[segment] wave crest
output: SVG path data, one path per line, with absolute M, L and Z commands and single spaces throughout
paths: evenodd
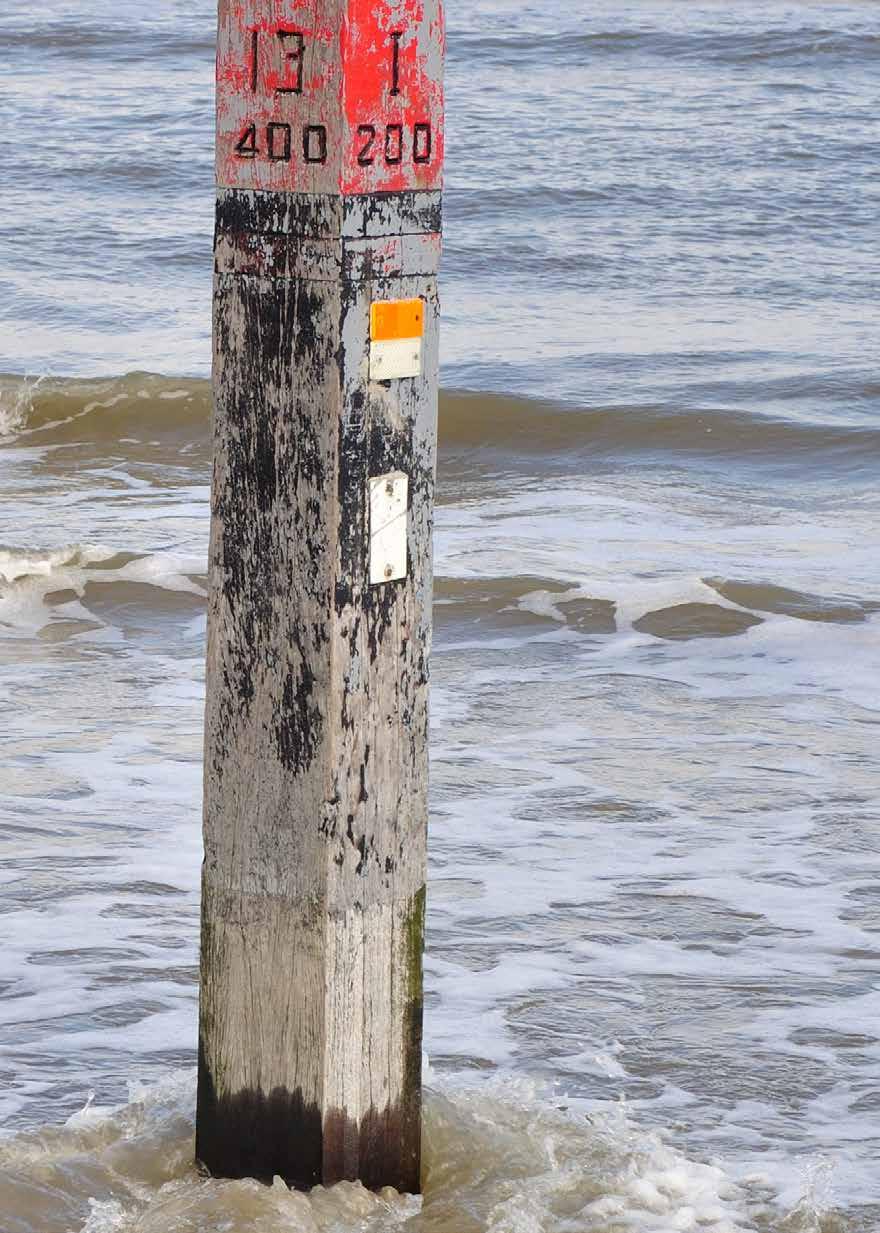
M 561 471 L 579 470 L 589 458 L 681 456 L 746 462 L 750 465 L 838 467 L 873 470 L 880 461 L 880 431 L 867 424 L 832 424 L 761 415 L 741 410 L 678 408 L 667 404 L 585 408 L 495 393 L 444 390 L 440 397 L 439 425 L 441 461 L 452 463 L 474 453 L 487 461 L 498 455 L 522 470 L 540 458 L 542 470 Z M 0 377 L 0 443 L 44 447 L 86 447 L 97 455 L 113 446 L 113 452 L 139 457 L 144 450 L 207 465 L 210 456 L 211 390 L 209 381 L 135 373 L 107 380 Z
M 88 443 L 93 446 L 113 442 L 131 446 L 173 446 L 179 453 L 203 453 L 209 446 L 211 403 L 210 383 L 192 378 L 169 379 L 152 374 L 132 373 L 121 377 L 102 379 L 0 376 L 0 442 L 14 441 L 17 445 L 54 446 Z

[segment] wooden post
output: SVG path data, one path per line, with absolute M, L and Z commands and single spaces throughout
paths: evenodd
M 215 441 L 208 634 L 200 1026 L 196 1156 L 212 1174 L 283 1179 L 300 1187 L 346 1179 L 419 1191 L 422 957 L 426 867 L 428 662 L 431 632 L 431 534 L 436 438 L 443 30 L 440 0 L 220 0 L 217 70 L 217 203 L 214 326 Z

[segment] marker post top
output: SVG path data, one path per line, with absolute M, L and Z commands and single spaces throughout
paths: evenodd
M 439 190 L 443 160 L 443 23 L 440 5 L 430 0 L 239 0 L 220 0 L 217 64 L 217 182 L 220 187 L 284 192 L 365 194 Z

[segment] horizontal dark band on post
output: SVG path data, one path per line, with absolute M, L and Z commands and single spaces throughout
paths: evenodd
M 436 275 L 440 257 L 440 234 L 424 234 L 380 237 L 372 239 L 342 239 L 326 240 L 291 236 L 245 233 L 218 232 L 215 239 L 215 273 L 251 276 L 274 279 L 299 279 L 324 282 L 330 281 L 361 282 L 372 279 Z
M 426 235 L 440 232 L 442 220 L 441 193 L 432 191 L 410 191 L 369 195 L 306 194 L 226 189 L 218 189 L 215 226 L 218 234 L 255 234 L 331 240 L 339 238 L 366 239 L 387 236 Z

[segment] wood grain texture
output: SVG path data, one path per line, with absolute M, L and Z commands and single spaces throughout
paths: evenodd
M 417 203 L 413 193 L 383 199 L 380 224 L 371 209 L 330 195 L 270 201 L 272 194 L 224 191 L 218 197 L 215 298 L 215 407 L 207 677 L 202 948 L 197 1156 L 214 1174 L 284 1178 L 299 1186 L 348 1178 L 415 1192 L 419 1187 L 422 950 L 427 821 L 428 663 L 431 633 L 431 538 L 436 432 L 439 235 L 424 229 L 440 222 L 435 203 Z M 368 381 L 369 309 L 373 299 L 418 297 L 426 302 L 423 376 L 384 384 Z M 381 585 L 369 586 L 369 477 L 400 470 L 409 476 L 408 577 Z M 279 237 L 298 261 L 275 259 Z

